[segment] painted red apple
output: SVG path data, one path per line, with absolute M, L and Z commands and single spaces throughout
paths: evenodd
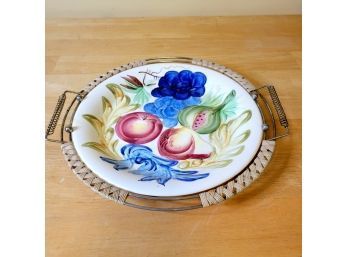
M 155 139 L 161 132 L 163 127 L 162 123 L 158 117 L 149 113 L 143 112 L 134 112 L 121 117 L 118 121 L 115 128 L 116 133 L 118 137 L 125 141 L 129 143 L 138 144 L 142 144 L 147 143 Z
M 204 159 L 209 157 L 211 153 L 211 146 L 203 140 L 193 131 L 189 129 L 185 128 L 172 128 L 164 131 L 161 135 L 158 142 L 158 147 L 159 153 L 163 156 L 176 160 L 195 159 Z

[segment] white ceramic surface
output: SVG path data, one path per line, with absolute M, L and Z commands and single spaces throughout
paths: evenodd
M 85 164 L 96 174 L 111 184 L 121 188 L 135 193 L 154 196 L 174 196 L 191 194 L 207 190 L 223 183 L 227 181 L 243 170 L 256 154 L 261 144 L 263 132 L 262 129 L 262 118 L 259 109 L 247 91 L 236 82 L 230 78 L 216 71 L 206 68 L 190 64 L 174 63 L 159 63 L 142 66 L 127 70 L 109 78 L 101 83 L 91 91 L 81 103 L 77 110 L 72 124 L 74 129 L 72 136 L 73 143 L 79 155 Z M 142 81 L 144 71 L 156 72 L 156 76 L 162 77 L 168 70 L 175 71 L 189 70 L 193 72 L 201 72 L 206 75 L 205 94 L 200 99 L 204 99 L 205 95 L 213 92 L 218 95 L 227 96 L 232 89 L 236 92 L 237 107 L 236 114 L 228 118 L 225 122 L 233 119 L 246 110 L 250 110 L 252 115 L 250 119 L 236 130 L 235 135 L 241 134 L 245 131 L 249 130 L 250 134 L 246 140 L 242 143 L 243 150 L 240 154 L 233 157 L 233 161 L 227 166 L 219 168 L 193 168 L 187 169 L 198 171 L 198 174 L 209 173 L 208 177 L 191 181 L 185 181 L 174 179 L 170 179 L 163 185 L 154 180 L 148 181 L 138 181 L 144 176 L 133 174 L 125 170 L 115 170 L 111 164 L 102 160 L 99 156 L 106 156 L 101 153 L 89 147 L 82 145 L 87 142 L 97 142 L 98 138 L 95 130 L 88 121 L 82 116 L 86 114 L 91 114 L 97 117 L 101 117 L 103 113 L 102 103 L 101 100 L 103 96 L 112 101 L 114 97 L 105 85 L 112 83 L 117 84 L 125 84 L 125 79 L 121 78 L 130 75 L 137 77 Z M 158 138 L 148 143 L 142 144 L 151 148 L 155 156 L 160 156 L 157 145 Z M 149 94 L 153 89 L 157 87 L 158 79 L 147 76 L 148 83 L 153 82 L 157 84 L 145 88 Z M 119 152 L 122 146 L 129 144 L 120 138 L 117 150 Z M 207 142 L 209 142 L 209 135 L 199 135 Z M 144 111 L 142 105 L 139 108 L 130 112 L 140 112 Z M 131 98 L 135 96 L 127 90 L 122 90 Z M 156 98 L 151 96 L 148 102 L 153 102 Z M 112 139 L 119 138 L 115 132 Z M 177 165 L 172 168 L 180 170 Z M 132 169 L 138 168 L 136 164 Z M 179 123 L 176 127 L 182 127 Z M 168 128 L 164 127 L 162 131 Z

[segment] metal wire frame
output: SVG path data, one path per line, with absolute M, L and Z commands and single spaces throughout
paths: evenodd
M 71 141 L 72 140 L 71 135 L 72 130 L 71 125 L 78 106 L 85 96 L 84 91 L 78 92 L 67 90 L 62 93 L 63 94 L 59 96 L 56 106 L 46 131 L 45 138 L 48 141 L 58 143 L 64 143 L 68 142 L 64 140 L 64 131 L 69 133 L 69 141 Z M 61 126 L 60 131 L 60 139 L 53 139 L 49 137 L 53 135 L 57 125 L 66 100 L 66 96 L 68 93 L 76 95 L 68 106 L 63 117 Z M 65 126 L 66 120 L 69 113 L 75 102 L 79 102 L 78 103 L 73 110 L 70 120 L 70 126 Z
M 66 90 L 59 98 L 51 119 L 47 128 L 45 137 L 47 141 L 59 143 L 65 143 L 64 136 L 64 131 L 69 134 L 69 141 L 72 141 L 71 133 L 73 132 L 72 123 L 74 116 L 79 105 L 84 98 L 88 94 L 84 91 L 77 92 Z M 263 111 L 258 102 L 259 97 L 263 101 L 269 114 L 270 114 L 272 127 L 272 137 L 266 140 L 274 140 L 288 135 L 289 130 L 286 116 L 275 89 L 272 85 L 267 85 L 251 91 L 249 94 L 255 101 L 259 109 L 265 126 L 264 129 L 267 130 L 268 128 Z M 150 200 L 179 201 L 194 199 L 200 199 L 199 195 L 201 192 L 189 195 L 169 197 L 162 196 L 155 196 L 143 195 L 131 192 L 128 192 L 128 195 L 137 199 Z M 132 203 L 127 201 L 128 197 L 127 198 L 123 205 L 146 210 L 157 211 L 181 211 L 201 208 L 202 204 L 179 207 L 154 207 Z M 60 139 L 53 139 L 49 138 L 54 132 L 56 127 L 64 105 L 66 101 L 66 94 L 68 93 L 75 94 L 76 96 L 69 105 L 63 117 L 60 132 Z M 192 64 L 193 58 L 183 57 L 161 57 L 159 58 L 151 58 L 145 60 L 146 64 L 175 62 Z M 273 105 L 275 108 L 279 117 L 280 123 L 286 129 L 286 133 L 281 135 L 277 135 L 276 122 L 270 105 L 265 97 L 261 92 L 263 88 L 267 88 L 272 100 Z M 70 111 L 75 103 L 77 103 L 72 111 L 69 124 L 65 125 L 67 117 Z M 219 72 L 226 75 L 235 81 L 235 79 L 225 73 Z M 231 181 L 241 174 L 239 173 L 230 180 Z M 256 155 L 250 163 L 253 162 L 257 155 Z M 264 139 L 266 136 L 264 132 Z

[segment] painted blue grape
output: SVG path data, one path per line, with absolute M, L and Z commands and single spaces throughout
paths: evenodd
M 151 93 L 153 97 L 158 97 L 158 98 L 170 96 L 178 100 L 185 100 L 191 97 L 200 97 L 204 95 L 205 91 L 205 84 L 207 80 L 206 76 L 200 72 L 192 72 L 188 70 L 183 70 L 179 72 L 175 71 L 168 71 L 164 76 L 160 78 L 157 88 L 153 89 Z

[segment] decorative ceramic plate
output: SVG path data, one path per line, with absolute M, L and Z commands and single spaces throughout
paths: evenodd
M 77 109 L 73 121 L 72 139 L 77 152 L 84 163 L 97 175 L 111 184 L 128 191 L 140 194 L 154 196 L 175 196 L 193 194 L 213 188 L 231 179 L 245 168 L 254 157 L 260 146 L 263 137 L 261 112 L 250 95 L 241 85 L 231 78 L 217 71 L 196 65 L 183 63 L 154 63 L 126 70 L 103 81 L 86 96 Z

